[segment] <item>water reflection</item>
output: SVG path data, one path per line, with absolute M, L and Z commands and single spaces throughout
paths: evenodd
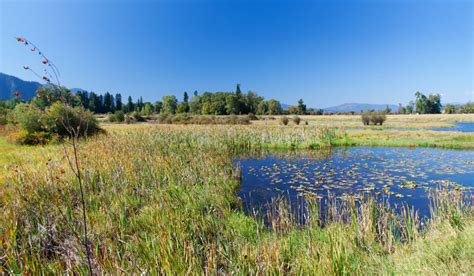
M 352 148 L 338 148 L 330 151 L 292 152 L 263 152 L 257 156 L 241 157 L 237 162 L 240 167 L 242 179 L 238 194 L 242 199 L 247 212 L 252 212 L 256 209 L 264 208 L 265 204 L 280 196 L 288 199 L 291 205 L 298 209 L 298 205 L 307 198 L 320 199 L 327 199 L 328 192 L 333 193 L 338 199 L 351 195 L 373 195 L 382 200 L 387 200 L 395 206 L 405 203 L 418 209 L 421 215 L 428 215 L 429 209 L 428 190 L 432 188 L 443 187 L 462 190 L 470 194 L 474 186 L 474 151 L 466 150 L 452 150 L 421 148 L 414 149 L 400 148 L 366 147 L 354 147 Z

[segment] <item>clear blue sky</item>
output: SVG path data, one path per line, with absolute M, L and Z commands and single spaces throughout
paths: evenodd
M 167 94 L 175 94 L 181 99 L 183 91 L 231 91 L 240 82 L 244 91 L 252 90 L 268 98 L 278 98 L 282 103 L 294 104 L 302 97 L 310 107 L 323 107 L 350 102 L 381 103 L 407 103 L 416 91 L 442 93 L 444 102 L 465 102 L 474 99 L 474 86 L 473 1 L 386 1 L 382 0 L 364 1 L 104 1 L 46 1 L 0 0 L 0 71 L 29 80 L 36 78 L 21 68 L 25 63 L 41 69 L 38 58 L 16 42 L 13 36 L 24 36 L 38 45 L 60 69 L 63 83 L 69 87 L 78 87 L 97 92 L 120 92 L 124 95 L 143 96 L 145 100 L 154 101 Z

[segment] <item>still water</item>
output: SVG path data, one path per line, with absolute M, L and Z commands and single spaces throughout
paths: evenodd
M 431 130 L 440 131 L 450 131 L 469 132 L 474 132 L 474 122 L 459 122 L 454 124 L 454 127 L 446 128 L 435 128 Z
M 258 156 L 240 158 L 237 162 L 241 169 L 241 185 L 238 194 L 242 200 L 247 212 L 264 209 L 266 204 L 276 197 L 286 197 L 292 206 L 307 197 L 326 198 L 329 192 L 340 198 L 347 195 L 364 194 L 371 194 L 380 199 L 387 200 L 395 206 L 405 203 L 416 208 L 423 217 L 429 214 L 429 205 L 428 192 L 429 188 L 444 187 L 463 190 L 467 193 L 472 193 L 474 188 L 474 150 L 452 150 L 425 148 L 409 149 L 405 148 L 369 147 L 354 147 L 350 148 L 337 148 L 329 152 L 265 152 Z

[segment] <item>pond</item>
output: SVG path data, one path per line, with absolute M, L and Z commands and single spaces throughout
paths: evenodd
M 474 122 L 458 122 L 454 124 L 454 127 L 440 128 L 434 128 L 431 130 L 438 131 L 450 131 L 469 132 L 474 132 Z
M 258 156 L 240 158 L 237 162 L 241 172 L 241 185 L 237 195 L 242 199 L 246 212 L 252 212 L 256 210 L 265 211 L 265 205 L 277 197 L 284 197 L 294 206 L 301 203 L 302 199 L 309 197 L 325 199 L 330 193 L 339 198 L 349 195 L 357 195 L 370 194 L 389 202 L 395 206 L 406 203 L 419 211 L 420 216 L 429 216 L 429 203 L 428 192 L 430 188 L 445 187 L 464 190 L 468 193 L 472 193 L 474 186 L 474 151 L 466 150 L 453 150 L 421 148 L 353 147 L 351 148 L 336 148 L 329 152 L 265 152 Z

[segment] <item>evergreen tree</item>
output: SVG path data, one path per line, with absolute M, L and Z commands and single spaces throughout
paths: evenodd
M 126 112 L 130 112 L 134 111 L 134 110 L 135 105 L 134 105 L 131 95 L 130 97 L 129 95 L 128 100 L 126 107 Z
M 238 98 L 241 98 L 242 96 L 241 87 L 240 89 L 240 84 L 237 84 L 236 87 L 235 95 L 236 94 Z
M 115 109 L 118 110 L 122 110 L 122 97 L 120 93 L 117 93 L 115 97 Z
M 106 92 L 103 99 L 104 99 L 104 105 L 103 112 L 105 113 L 112 112 L 112 105 L 113 103 L 111 94 L 108 92 Z
M 298 102 L 298 107 L 297 105 L 298 113 L 298 114 L 302 115 L 306 114 L 306 105 L 304 103 L 303 99 L 299 99 Z

